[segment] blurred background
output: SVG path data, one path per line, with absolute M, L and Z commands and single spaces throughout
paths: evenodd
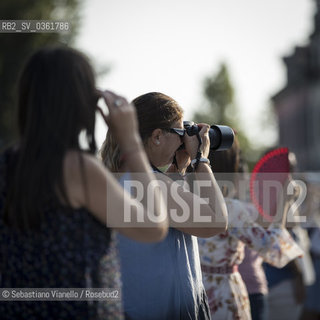
M 18 74 L 26 58 L 37 48 L 54 43 L 65 43 L 80 49 L 89 56 L 97 72 L 98 87 L 113 90 L 131 100 L 142 93 L 158 91 L 168 94 L 178 101 L 185 111 L 185 120 L 231 125 L 239 136 L 244 157 L 252 165 L 266 148 L 276 145 L 288 146 L 297 156 L 300 171 L 318 171 L 320 167 L 320 15 L 320 0 L 270 0 L 266 2 L 251 0 L 197 0 L 50 0 L 34 1 L 26 0 L 0 0 L 0 15 L 2 20 L 65 20 L 71 22 L 71 32 L 66 34 L 46 33 L 26 34 L 0 33 L 0 147 L 12 142 L 17 135 L 15 120 L 15 93 Z M 105 137 L 107 128 L 97 115 L 96 139 L 99 147 Z

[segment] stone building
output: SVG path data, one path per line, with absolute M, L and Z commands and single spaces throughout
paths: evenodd
M 293 54 L 290 56 L 283 58 L 287 71 L 287 83 L 285 87 L 272 98 L 279 125 L 279 145 L 286 146 L 296 154 L 300 171 L 320 171 L 320 0 L 316 0 L 317 8 L 317 12 L 314 19 L 315 25 L 313 33 L 311 34 L 309 44 L 303 47 L 296 47 Z

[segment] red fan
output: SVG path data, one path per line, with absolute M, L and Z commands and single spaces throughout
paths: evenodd
M 283 187 L 288 178 L 290 170 L 289 158 L 288 156 L 289 152 L 288 148 L 279 148 L 269 152 L 262 157 L 254 167 L 250 180 L 250 193 L 253 204 L 255 205 L 262 217 L 271 222 L 277 213 L 278 206 L 279 192 L 283 192 Z

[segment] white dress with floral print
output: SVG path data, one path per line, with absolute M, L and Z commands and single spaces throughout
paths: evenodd
M 253 205 L 233 199 L 226 199 L 229 217 L 228 231 L 213 237 L 205 239 L 199 238 L 198 239 L 201 264 L 208 267 L 231 267 L 239 265 L 242 261 L 244 257 L 244 246 L 246 245 L 251 249 L 255 250 L 263 257 L 265 261 L 277 267 L 281 268 L 293 259 L 302 256 L 303 252 L 295 242 L 286 229 L 277 224 L 272 223 L 267 230 L 252 220 L 252 212 L 256 210 Z M 250 306 L 247 290 L 239 272 L 237 272 L 226 274 L 222 274 L 203 272 L 203 281 L 207 294 L 212 318 L 215 320 L 251 319 Z

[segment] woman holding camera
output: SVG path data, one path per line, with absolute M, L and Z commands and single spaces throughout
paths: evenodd
M 176 101 L 170 97 L 158 92 L 151 92 L 138 97 L 133 102 L 136 108 L 139 124 L 139 131 L 147 156 L 155 171 L 163 189 L 167 190 L 166 196 L 171 228 L 167 236 L 162 242 L 155 244 L 140 244 L 122 236 L 118 237 L 123 286 L 124 310 L 128 319 L 210 319 L 206 295 L 203 287 L 196 236 L 209 237 L 219 233 L 225 231 L 227 218 L 224 200 L 210 168 L 207 158 L 209 150 L 208 124 L 199 124 L 200 129 L 199 136 L 188 136 L 185 132 L 182 119 L 183 111 Z M 100 153 L 104 162 L 112 171 L 126 173 L 129 162 L 119 149 L 113 138 L 112 133 L 108 132 L 106 141 Z M 205 184 L 199 195 L 191 192 L 172 179 L 183 180 L 180 174 L 184 173 L 190 162 L 194 165 L 195 172 L 190 182 L 195 186 Z M 166 174 L 159 169 L 167 168 Z M 185 149 L 179 149 L 183 143 Z M 173 177 L 167 172 L 174 172 Z M 200 147 L 198 137 L 202 140 Z
M 120 289 L 119 269 L 112 228 L 129 238 L 145 242 L 159 241 L 165 237 L 167 232 L 167 221 L 150 223 L 148 228 L 134 228 L 129 223 L 123 229 L 123 214 L 125 205 L 140 206 L 143 216 L 147 216 L 146 202 L 133 200 L 108 170 L 94 156 L 96 148 L 94 134 L 97 100 L 102 96 L 109 109 L 109 115 L 104 117 L 118 144 L 121 151 L 129 159 L 126 170 L 144 172 L 144 187 L 156 178 L 147 160 L 137 129 L 137 121 L 134 107 L 123 98 L 109 91 L 96 91 L 93 71 L 87 59 L 78 51 L 65 47 L 40 49 L 28 61 L 22 73 L 19 85 L 18 117 L 19 141 L 0 155 L 0 283 L 2 288 L 42 288 L 63 288 L 105 288 Z M 81 301 L 64 301 L 0 301 L 0 312 L 2 319 L 123 319 L 121 299 Z M 158 191 L 154 198 L 154 211 L 158 214 L 167 214 L 161 195 Z M 79 143 L 79 134 L 84 129 L 89 150 L 81 150 Z

